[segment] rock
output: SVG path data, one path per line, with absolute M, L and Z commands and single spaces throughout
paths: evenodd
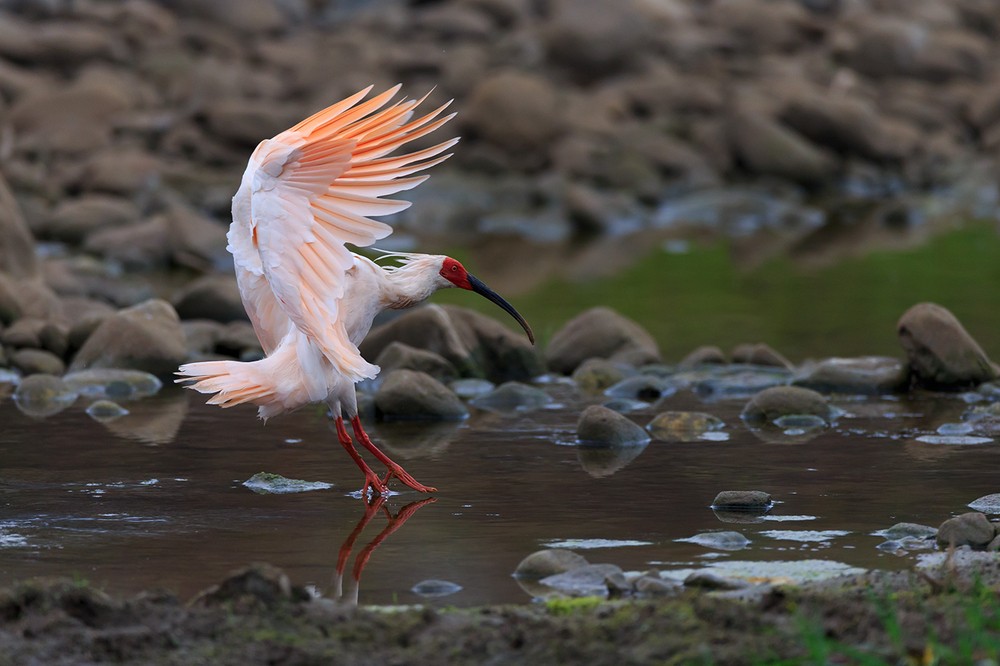
M 400 342 L 392 342 L 381 351 L 375 362 L 384 374 L 397 369 L 405 369 L 423 372 L 442 382 L 447 382 L 456 378 L 458 374 L 454 366 L 447 360 L 439 355 L 429 351 L 415 348 Z
M 296 122 L 294 115 L 287 107 L 248 104 L 246 100 L 221 98 L 207 104 L 203 111 L 207 126 L 212 135 L 242 147 L 252 148 L 263 139 L 277 134 Z
M 163 216 L 163 223 L 167 231 L 170 248 L 170 257 L 173 263 L 177 265 L 204 271 L 224 268 L 229 269 L 232 265 L 232 259 L 227 250 L 226 228 L 211 218 L 184 205 L 175 205 Z M 246 318 L 245 315 L 233 318 Z M 243 310 L 241 304 L 238 309 Z
M 101 148 L 109 143 L 111 137 L 112 123 L 116 116 L 128 108 L 130 102 L 116 91 L 104 86 L 82 83 L 37 91 L 19 98 L 8 114 L 8 120 L 16 133 L 19 150 L 37 150 L 61 153 L 83 153 Z
M 37 349 L 20 349 L 10 355 L 10 366 L 18 370 L 25 376 L 29 375 L 42 374 L 60 376 L 65 372 L 65 365 L 62 359 L 48 351 Z
M 107 400 L 97 400 L 87 407 L 85 411 L 90 417 L 99 422 L 108 422 L 129 414 L 129 411 L 117 403 Z
M 243 358 L 249 356 L 255 356 L 259 358 L 263 356 L 262 347 L 251 324 L 246 321 L 233 321 L 226 325 L 220 330 L 216 345 L 216 351 L 221 354 Z
M 83 396 L 90 398 L 139 399 L 154 395 L 159 392 L 163 385 L 159 378 L 149 373 L 135 370 L 107 368 L 73 371 L 62 378 L 69 387 Z
M 141 216 L 138 206 L 131 201 L 118 197 L 100 194 L 88 194 L 79 198 L 62 201 L 53 211 L 43 228 L 43 233 L 47 237 L 73 244 L 79 244 L 91 233 L 107 227 L 120 227 L 138 222 Z
M 270 607 L 281 603 L 309 601 L 311 597 L 305 589 L 292 586 L 287 575 L 279 569 L 268 564 L 258 563 L 237 571 L 230 575 L 226 580 L 199 593 L 189 604 L 195 607 L 212 607 L 224 604 L 244 604 L 248 601 Z
M 542 578 L 539 582 L 555 591 L 567 596 L 577 597 L 586 596 L 596 596 L 605 597 L 609 594 L 606 579 L 610 576 L 623 573 L 621 568 L 612 564 L 588 564 L 563 573 L 553 575 Z
M 696 544 L 708 548 L 731 551 L 745 549 L 750 542 L 743 534 L 733 531 L 716 531 L 714 532 L 704 532 L 688 538 L 680 539 L 676 539 L 676 541 Z
M 943 548 L 967 545 L 975 549 L 984 549 L 996 536 L 995 526 L 988 520 L 984 514 L 977 512 L 969 512 L 947 520 L 939 526 L 936 538 L 938 545 Z
M 582 444 L 617 447 L 628 446 L 645 446 L 650 440 L 649 435 L 638 425 L 620 414 L 600 405 L 591 405 L 584 410 L 577 425 L 577 438 Z
M 89 337 L 73 359 L 70 369 L 74 371 L 96 368 L 120 368 L 142 370 L 155 375 L 171 375 L 186 358 L 185 340 L 178 316 L 170 304 L 158 299 L 153 299 L 119 312 L 104 319 Z
M 188 354 L 188 360 L 198 360 L 215 353 L 216 346 L 224 326 L 216 321 L 197 319 L 180 322 L 184 334 L 186 347 Z
M 22 379 L 14 393 L 14 400 L 19 410 L 30 416 L 42 418 L 57 414 L 73 404 L 79 395 L 73 390 L 59 377 L 43 374 L 36 374 Z
M 411 588 L 411 592 L 419 596 L 432 598 L 446 596 L 459 592 L 463 589 L 461 585 L 448 581 L 433 579 L 428 579 L 417 583 Z
M 606 358 L 613 361 L 626 355 L 635 360 L 636 354 L 644 359 L 644 363 L 659 363 L 660 357 L 658 346 L 650 334 L 635 322 L 606 307 L 597 307 L 584 312 L 568 322 L 553 335 L 546 350 L 546 362 L 552 371 L 570 375 L 583 361 L 592 358 Z
M 756 394 L 747 404 L 741 413 L 741 418 L 746 422 L 752 424 L 771 422 L 782 416 L 793 415 L 811 415 L 818 416 L 829 422 L 832 417 L 832 410 L 824 397 L 820 394 L 809 389 L 789 386 L 776 386 L 764 390 Z
M 768 388 L 786 384 L 793 374 L 788 370 L 771 366 L 702 366 L 702 371 L 688 376 L 691 390 L 702 399 L 710 401 L 751 397 Z M 683 383 L 684 377 L 674 379 Z
M 33 278 L 39 274 L 39 268 L 34 249 L 34 240 L 17 201 L 4 178 L 0 174 L 0 272 L 14 279 Z
M 45 321 L 60 320 L 62 313 L 61 303 L 52 290 L 37 278 L 13 279 L 0 271 L 0 324 L 9 324 L 22 317 L 30 317 Z
M 656 26 L 651 22 L 641 3 L 634 0 L 625 0 L 613 6 L 599 0 L 561 0 L 552 3 L 550 17 L 543 31 L 543 42 L 548 59 L 582 83 L 590 83 L 629 68 L 651 43 Z
M 731 353 L 731 359 L 732 363 L 777 367 L 789 369 L 793 367 L 792 363 L 776 351 L 767 345 L 762 343 L 754 344 L 741 344 L 734 348 Z
M 1000 494 L 990 494 L 976 499 L 968 504 L 968 507 L 985 514 L 1000 514 Z
M 247 321 L 248 317 L 244 308 L 235 278 L 230 275 L 207 275 L 191 282 L 175 295 L 173 304 L 180 318 L 185 320 L 192 319 L 207 319 L 225 323 L 232 321 Z
M 101 257 L 119 262 L 127 268 L 139 270 L 146 270 L 167 266 L 171 256 L 171 243 L 164 216 L 158 216 L 144 222 L 121 227 L 110 227 L 95 232 L 88 236 L 84 244 L 84 250 Z
M 372 330 L 359 347 L 367 360 L 376 359 L 393 340 L 438 354 L 453 364 L 461 376 L 484 377 L 496 383 L 507 381 L 526 381 L 543 373 L 543 368 L 533 348 L 523 335 L 515 332 L 493 319 L 466 309 L 453 306 L 426 305 L 412 310 L 383 325 Z
M 851 358 L 829 358 L 813 364 L 805 365 L 796 375 L 792 383 L 797 386 L 827 393 L 841 393 L 875 395 L 898 392 L 906 389 L 909 383 L 909 366 L 896 358 L 874 356 Z
M 375 404 L 377 413 L 383 420 L 460 420 L 468 417 L 468 410 L 458 397 L 445 386 L 429 375 L 411 370 L 399 369 L 388 374 L 375 395 Z
M 524 558 L 517 566 L 513 575 L 518 578 L 535 580 L 562 573 L 588 565 L 589 563 L 584 557 L 572 551 L 564 549 L 545 549 L 531 554 Z
M 691 352 L 680 361 L 679 367 L 683 369 L 693 368 L 701 365 L 712 364 L 725 364 L 726 360 L 725 355 L 719 347 L 706 345 L 697 348 Z
M 935 537 L 938 531 L 937 528 L 919 524 L 905 523 L 898 523 L 883 531 L 881 535 L 888 539 L 899 540 L 904 539 L 909 537 L 927 539 Z
M 329 483 L 286 478 L 280 475 L 266 472 L 260 472 L 243 482 L 243 486 L 258 494 L 287 494 L 330 489 L 334 485 Z
M 624 414 L 644 409 L 650 406 L 650 403 L 639 400 L 635 400 L 626 398 L 613 398 L 600 403 L 605 407 L 619 413 Z
M 85 190 L 91 192 L 100 192 L 131 196 L 151 191 L 158 186 L 163 168 L 161 161 L 157 156 L 143 151 L 113 149 L 93 155 L 82 167 L 78 180 L 78 185 Z
M 470 94 L 462 116 L 462 122 L 470 134 L 480 138 L 520 164 L 534 166 L 542 164 L 546 160 L 548 148 L 563 127 L 557 94 L 551 83 L 545 78 L 531 73 L 512 71 L 502 71 L 483 78 Z
M 692 573 L 685 578 L 684 583 L 685 587 L 694 587 L 712 590 L 741 590 L 751 586 L 750 582 L 737 578 L 727 577 L 711 571 L 704 570 L 700 570 Z
M 494 390 L 495 384 L 487 380 L 471 378 L 469 379 L 460 379 L 453 381 L 448 384 L 449 388 L 460 398 L 464 400 L 480 397 L 486 395 Z
M 676 392 L 676 388 L 663 379 L 652 375 L 638 375 L 624 379 L 605 390 L 605 395 L 612 398 L 638 400 L 650 402 L 655 401 L 663 397 L 671 395 Z
M 762 491 L 722 491 L 714 499 L 711 506 L 712 510 L 729 511 L 740 511 L 764 513 L 770 510 L 773 504 L 770 494 Z
M 725 423 L 720 419 L 710 414 L 699 412 L 667 411 L 657 415 L 646 427 L 654 439 L 669 442 L 688 442 L 698 440 L 705 432 L 719 430 L 725 427 Z
M 542 389 L 517 382 L 505 382 L 489 394 L 471 399 L 469 403 L 479 409 L 500 413 L 524 412 L 539 409 L 553 403 L 553 399 Z
M 897 325 L 900 342 L 907 355 L 912 370 L 918 381 L 933 388 L 958 388 L 977 384 L 997 378 L 997 373 L 982 349 L 950 311 L 935 303 L 921 303 L 912 307 L 903 314 Z
M 611 362 L 603 358 L 592 358 L 584 361 L 572 372 L 572 378 L 582 390 L 591 393 L 600 392 L 621 381 L 635 372 L 620 364 Z
M 829 181 L 836 173 L 836 162 L 828 155 L 799 134 L 759 113 L 747 111 L 735 114 L 730 125 L 730 134 L 733 150 L 746 170 L 755 175 L 774 176 L 806 185 L 817 185 Z
M 0 343 L 8 347 L 19 348 L 41 348 L 41 331 L 47 324 L 46 320 L 30 317 L 22 317 L 12 323 L 0 333 Z

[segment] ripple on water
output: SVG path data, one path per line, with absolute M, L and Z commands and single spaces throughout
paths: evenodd
M 965 435 L 924 435 L 916 438 L 916 441 L 929 444 L 952 446 L 973 445 L 979 445 L 992 443 L 993 439 L 988 437 Z
M 801 542 L 824 542 L 829 541 L 835 538 L 848 535 L 850 532 L 842 530 L 767 530 L 759 532 L 761 535 L 774 539 Z

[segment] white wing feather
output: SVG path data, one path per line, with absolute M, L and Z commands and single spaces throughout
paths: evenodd
M 411 175 L 449 158 L 445 153 L 458 139 L 400 156 L 386 157 L 393 150 L 438 128 L 455 114 L 437 118 L 447 105 L 412 121 L 413 108 L 423 100 L 407 100 L 382 109 L 398 91 L 398 86 L 359 105 L 370 88 L 326 109 L 258 146 L 251 158 L 234 205 L 234 220 L 229 237 L 244 301 L 266 352 L 271 352 L 288 330 L 289 322 L 310 338 L 339 372 L 355 381 L 374 376 L 378 369 L 364 360 L 346 332 L 339 309 L 355 259 L 344 243 L 365 247 L 391 234 L 391 226 L 369 218 L 396 213 L 409 206 L 409 202 L 378 198 L 413 188 L 427 177 Z M 242 210 L 240 195 L 249 197 L 249 210 Z

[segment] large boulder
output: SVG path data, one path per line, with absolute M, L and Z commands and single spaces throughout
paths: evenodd
M 361 344 L 360 349 L 366 359 L 374 361 L 390 343 L 399 342 L 437 354 L 452 363 L 462 377 L 485 377 L 496 383 L 508 381 L 526 381 L 542 373 L 544 369 L 532 346 L 521 333 L 513 331 L 496 320 L 466 309 L 454 306 L 429 305 L 412 310 L 373 330 Z
M 897 392 L 906 388 L 909 382 L 909 365 L 895 358 L 876 356 L 849 358 L 831 358 L 803 366 L 793 381 L 794 385 L 824 392 L 874 395 Z
M 936 538 L 938 545 L 943 547 L 968 545 L 973 548 L 983 549 L 992 541 L 996 534 L 995 525 L 989 521 L 984 514 L 977 512 L 969 512 L 947 520 L 939 526 Z
M 965 329 L 954 315 L 944 307 L 933 303 L 921 303 L 912 307 L 903 314 L 897 325 L 899 340 L 908 357 L 910 367 L 918 381 L 933 388 L 961 388 L 996 379 L 997 371 L 979 345 Z
M 104 319 L 91 334 L 73 359 L 70 370 L 77 371 L 92 368 L 113 368 L 136 369 L 162 376 L 171 375 L 186 358 L 187 354 L 184 334 L 177 313 L 169 303 L 158 299 L 153 299 L 120 311 Z
M 596 307 L 581 314 L 568 322 L 553 335 L 546 350 L 546 360 L 550 370 L 564 374 L 570 374 L 584 361 L 591 358 L 606 358 L 616 361 L 623 361 L 636 365 L 660 361 L 660 355 L 657 343 L 648 332 L 635 322 L 606 307 Z

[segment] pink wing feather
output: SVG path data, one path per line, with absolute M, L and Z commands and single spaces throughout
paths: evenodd
M 246 306 L 266 352 L 272 350 L 288 329 L 289 321 L 312 340 L 338 371 L 356 381 L 373 376 L 378 369 L 364 360 L 349 338 L 338 311 L 346 286 L 346 274 L 355 262 L 345 243 L 365 247 L 391 234 L 391 226 L 369 218 L 398 212 L 409 206 L 409 202 L 378 198 L 413 188 L 428 177 L 410 175 L 439 163 L 451 155 L 441 154 L 457 142 L 457 138 L 401 156 L 385 157 L 391 151 L 438 128 L 455 115 L 439 117 L 447 104 L 415 120 L 412 111 L 422 100 L 405 100 L 382 109 L 399 90 L 399 85 L 361 104 L 370 87 L 314 115 L 258 146 L 251 158 L 241 187 L 249 187 L 249 219 L 240 224 L 234 203 L 234 223 L 230 238 Z

